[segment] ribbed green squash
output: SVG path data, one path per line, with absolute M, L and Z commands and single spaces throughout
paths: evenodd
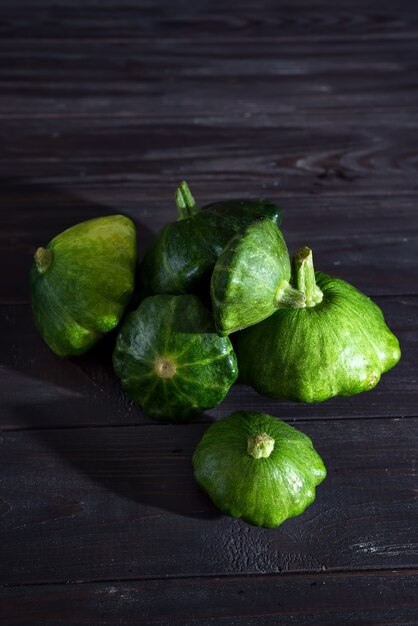
M 259 392 L 270 397 L 308 402 L 319 402 L 334 396 L 350 396 L 373 388 L 378 382 L 382 374 L 392 368 L 400 360 L 400 350 L 398 340 L 386 326 L 382 312 L 370 299 L 346 282 L 318 272 L 314 273 L 311 250 L 303 248 L 295 255 L 293 284 L 306 296 L 306 307 L 297 309 L 280 309 L 263 322 L 234 335 L 234 344 L 237 354 L 241 381 L 252 386 Z
M 30 276 L 31 301 L 35 323 L 44 340 L 55 353 L 61 356 L 79 355 L 85 353 L 105 334 L 117 326 L 133 293 L 137 255 L 135 226 L 131 220 L 121 215 L 113 215 L 89 220 L 73 226 L 51 240 L 45 248 L 38 248 L 35 254 Z
M 326 478 L 326 470 L 320 457 L 313 448 L 311 440 L 304 434 L 271 415 L 259 413 L 236 412 L 210 426 L 199 443 L 193 456 L 193 462 L 195 477 L 200 486 L 207 492 L 216 506 L 225 514 L 242 519 L 250 524 L 269 528 L 278 526 L 287 519 L 301 514 L 315 499 L 315 487 Z
M 187 185 L 184 181 L 176 192 L 176 201 L 179 212 L 179 219 L 175 222 L 166 225 L 157 236 L 152 246 L 145 256 L 142 264 L 141 281 L 145 295 L 158 294 L 179 294 L 199 292 L 203 281 L 209 281 L 216 260 L 231 238 L 260 216 L 266 216 L 276 224 L 280 223 L 281 210 L 270 201 L 230 200 L 211 204 L 198 209 Z
M 196 296 L 190 295 L 174 296 L 161 295 L 145 298 L 136 311 L 128 315 L 119 333 L 113 357 L 114 369 L 121 380 L 123 388 L 130 397 L 143 407 L 146 413 L 155 419 L 166 419 L 176 422 L 186 421 L 203 410 L 216 406 L 222 401 L 238 374 L 235 354 L 228 338 L 221 338 L 216 334 L 212 314 L 204 307 Z
M 260 219 L 232 238 L 216 262 L 211 279 L 211 297 L 216 326 L 219 333 L 224 336 L 262 321 L 274 313 L 277 308 L 286 307 L 297 308 L 305 305 L 305 295 L 294 289 L 289 283 L 291 276 L 291 266 L 285 241 L 281 232 L 274 222 L 268 219 Z

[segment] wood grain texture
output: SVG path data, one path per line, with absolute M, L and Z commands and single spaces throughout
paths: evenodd
M 82 2 L 67 0 L 55 0 L 53 4 L 45 1 L 36 3 L 37 11 L 27 15 L 26 11 L 34 8 L 30 0 L 19 2 L 20 12 L 7 2 L 3 5 L 0 14 L 2 18 L 0 33 L 3 38 L 30 37 L 64 40 L 75 38 L 101 39 L 156 38 L 169 34 L 173 37 L 189 40 L 195 34 L 210 40 L 215 37 L 254 38 L 264 40 L 269 37 L 281 40 L 296 37 L 330 39 L 375 37 L 392 39 L 398 37 L 413 36 L 417 21 L 416 3 L 402 2 L 402 11 L 389 0 L 369 0 L 366 5 L 360 0 L 342 0 L 330 11 L 328 2 L 319 1 L 312 3 L 305 0 L 294 1 L 290 4 L 271 0 L 263 0 L 261 5 L 255 6 L 253 0 L 241 0 L 239 13 L 233 0 L 224 0 L 221 11 L 208 0 L 200 0 L 185 7 L 180 1 L 158 0 L 126 0 L 115 9 L 114 0 L 86 0 Z
M 70 359 L 62 359 L 53 354 L 39 336 L 33 324 L 30 305 L 0 306 L 0 326 L 4 331 L 0 339 L 0 396 L 2 408 L 0 415 L 0 429 L 27 429 L 51 427 L 122 425 L 153 423 L 140 409 L 124 395 L 112 368 L 111 357 L 115 339 L 115 333 L 105 339 L 86 356 Z M 418 417 L 418 389 L 414 375 L 418 366 L 418 297 L 389 297 L 375 299 L 383 310 L 389 325 L 399 338 L 403 354 L 400 363 L 391 371 L 383 376 L 377 387 L 370 392 L 347 398 L 334 398 L 324 403 L 309 404 L 277 401 L 260 395 L 247 386 L 235 384 L 222 404 L 199 418 L 199 423 L 225 416 L 238 409 L 267 412 L 286 419 L 307 419 L 398 416 L 407 417 Z M 55 411 L 57 404 L 61 404 L 59 414 Z M 32 408 L 21 413 L 21 407 Z
M 310 125 L 309 129 L 297 123 L 292 127 L 285 118 L 267 126 L 247 125 L 218 127 L 209 120 L 194 126 L 191 120 L 178 121 L 173 132 L 173 126 L 157 119 L 145 127 L 134 119 L 100 119 L 96 120 L 74 119 L 52 119 L 47 124 L 42 120 L 27 120 L 22 128 L 21 120 L 8 120 L 0 126 L 0 139 L 5 147 L 0 161 L 3 178 L 14 177 L 19 171 L 20 185 L 26 181 L 41 184 L 69 185 L 75 178 L 82 186 L 95 185 L 102 179 L 120 188 L 133 183 L 140 189 L 152 186 L 157 194 L 161 184 L 165 184 L 170 192 L 163 199 L 168 202 L 179 179 L 186 177 L 194 184 L 204 182 L 209 186 L 212 178 L 231 194 L 245 184 L 252 189 L 252 194 L 259 194 L 269 187 L 277 194 L 304 194 L 343 195 L 402 196 L 417 193 L 416 173 L 417 153 L 413 140 L 416 125 L 351 128 L 335 122 L 333 126 Z M 139 206 L 142 195 L 136 197 Z
M 228 624 L 240 626 L 271 624 L 348 624 L 352 625 L 417 624 L 418 514 L 416 505 L 417 413 L 418 238 L 417 183 L 418 143 L 418 4 L 411 0 L 341 0 L 335 7 L 325 0 L 259 1 L 224 2 L 168 0 L 41 0 L 3 1 L 0 5 L 0 364 L 0 574 L 0 622 L 10 625 L 89 624 Z M 347 280 L 375 298 L 401 342 L 403 360 L 371 393 L 314 405 L 273 402 L 237 384 L 222 405 L 188 426 L 155 425 L 123 396 L 109 364 L 114 335 L 81 359 L 59 360 L 46 348 L 33 327 L 28 300 L 27 277 L 33 251 L 63 229 L 89 217 L 122 212 L 136 221 L 141 256 L 160 227 L 173 218 L 173 189 L 185 177 L 200 203 L 231 197 L 269 197 L 283 206 L 283 229 L 291 251 L 306 244 L 314 249 L 317 268 Z M 210 421 L 240 408 L 266 411 L 294 422 L 312 437 L 330 472 L 314 504 L 304 515 L 270 532 L 221 516 L 194 483 L 190 461 L 194 447 Z
M 418 541 L 416 489 L 416 466 L 418 434 L 418 419 L 385 419 L 305 422 L 298 424 L 313 440 L 329 471 L 327 479 L 318 489 L 316 502 L 302 515 L 273 530 L 259 529 L 221 515 L 194 482 L 191 461 L 192 452 L 207 426 L 201 424 L 166 426 L 155 425 L 121 428 L 90 428 L 3 433 L 0 446 L 1 474 L 0 583 L 12 584 L 186 576 L 374 569 L 418 566 Z M 31 406 L 20 409 L 31 416 Z M 55 407 L 58 414 L 63 403 L 57 403 Z
M 42 606 L 42 626 L 69 625 L 65 615 L 71 614 L 71 624 L 75 626 L 89 624 L 112 626 L 146 624 L 212 625 L 216 623 L 227 623 L 236 626 L 292 625 L 297 624 L 316 626 L 320 623 L 327 626 L 346 624 L 352 626 L 415 625 L 418 608 L 417 594 L 418 576 L 415 572 L 400 571 L 341 575 L 261 576 L 202 579 L 174 579 L 59 586 L 41 586 L 5 589 L 0 597 L 0 611 L 9 626 L 33 626 L 40 623 L 39 610 Z

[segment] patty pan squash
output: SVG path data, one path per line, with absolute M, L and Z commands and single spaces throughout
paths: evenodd
M 273 314 L 277 308 L 286 307 L 298 308 L 305 305 L 305 296 L 290 285 L 291 267 L 287 246 L 280 230 L 270 219 L 260 219 L 232 238 L 216 262 L 211 279 L 211 297 L 216 326 L 219 333 L 224 336 L 258 323 Z
M 77 224 L 53 238 L 47 245 L 36 250 L 30 274 L 31 300 L 35 324 L 46 343 L 59 356 L 81 355 L 87 351 L 105 334 L 117 326 L 133 293 L 137 255 L 136 230 L 132 221 L 121 214 L 96 218 Z
M 281 214 L 279 207 L 269 201 L 257 200 L 231 200 L 209 204 L 199 209 L 196 205 L 187 183 L 183 182 L 177 190 L 175 197 L 179 215 L 178 220 L 163 227 L 149 251 L 145 254 L 141 271 L 141 281 L 145 295 L 158 294 L 182 294 L 199 292 L 202 282 L 209 279 L 217 258 L 234 235 L 260 216 L 266 216 L 276 223 L 280 224 Z
M 305 294 L 306 303 L 304 308 L 294 309 L 279 309 L 268 319 L 237 334 L 234 343 L 238 359 L 241 381 L 252 386 L 259 392 L 270 397 L 307 402 L 319 402 L 335 396 L 349 396 L 372 389 L 378 382 L 382 374 L 392 368 L 400 360 L 400 347 L 397 339 L 386 325 L 381 310 L 372 300 L 344 281 L 313 270 L 312 251 L 308 248 L 303 248 L 295 254 L 293 268 L 293 285 Z
M 142 406 L 147 414 L 156 419 L 166 419 L 176 422 L 186 421 L 201 411 L 215 406 L 221 402 L 238 375 L 236 357 L 229 339 L 216 335 L 212 314 L 205 308 L 197 297 L 192 295 L 171 296 L 167 295 L 145 297 L 137 310 L 128 315 L 119 332 L 113 358 L 114 370 L 121 380 L 123 389 L 135 401 Z
M 271 415 L 239 411 L 211 425 L 203 436 L 193 455 L 193 462 L 195 477 L 200 486 L 206 491 L 214 503 L 223 513 L 243 520 L 253 525 L 270 528 L 278 526 L 287 519 L 301 514 L 315 500 L 315 487 L 325 479 L 326 471 L 322 460 L 313 447 L 310 439 L 299 431 Z

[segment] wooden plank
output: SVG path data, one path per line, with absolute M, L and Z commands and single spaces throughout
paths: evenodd
M 398 123 L 393 118 L 384 125 L 372 120 L 361 127 L 355 126 L 354 121 L 340 115 L 340 121 L 330 124 L 330 110 L 316 115 L 319 124 L 298 123 L 285 116 L 268 118 L 264 124 L 229 123 L 229 116 L 223 118 L 198 117 L 195 124 L 189 124 L 185 118 L 169 120 L 154 118 L 145 125 L 143 119 L 131 118 L 52 118 L 46 126 L 45 120 L 27 119 L 23 127 L 21 120 L 9 120 L 0 126 L 0 137 L 4 142 L 1 160 L 3 178 L 17 176 L 10 166 L 17 162 L 21 164 L 20 179 L 41 177 L 52 182 L 57 177 L 67 178 L 80 176 L 80 171 L 89 178 L 110 175 L 132 174 L 132 182 L 141 182 L 143 177 L 155 185 L 155 177 L 158 172 L 160 180 L 173 175 L 173 170 L 184 172 L 201 180 L 206 180 L 218 171 L 224 180 L 233 180 L 242 175 L 244 181 L 250 180 L 262 183 L 271 178 L 283 177 L 283 187 L 297 192 L 296 182 L 303 183 L 303 178 L 313 174 L 331 175 L 331 168 L 340 169 L 340 182 L 345 182 L 347 188 L 360 186 L 356 193 L 367 189 L 365 178 L 388 177 L 399 180 L 414 171 L 416 156 L 416 142 L 411 132 L 418 126 L 418 117 L 412 112 L 398 116 Z M 14 143 L 7 142 L 7 133 L 13 134 Z M 414 189 L 414 182 L 411 177 L 407 188 Z M 62 168 L 64 160 L 68 170 Z
M 3 433 L 0 445 L 0 497 L 2 521 L 0 532 L 0 584 L 13 584 L 162 577 L 354 570 L 418 567 L 416 471 L 418 419 L 319 421 L 300 424 L 301 429 L 312 437 L 329 470 L 326 482 L 319 487 L 316 502 L 302 515 L 273 530 L 259 529 L 221 515 L 192 479 L 191 454 L 206 425 L 161 426 L 157 425 L 125 428 L 91 428 Z M 21 408 L 30 418 L 32 407 Z M 62 404 L 57 402 L 55 409 L 58 417 Z
M 0 126 L 0 139 L 4 142 L 1 161 L 3 181 L 16 176 L 16 163 L 20 164 L 19 177 L 20 183 L 41 181 L 45 183 L 83 177 L 94 184 L 100 176 L 104 181 L 121 183 L 126 175 L 126 182 L 156 184 L 156 179 L 168 181 L 186 175 L 204 181 L 220 176 L 223 183 L 242 180 L 253 185 L 275 181 L 281 189 L 302 193 L 315 190 L 311 187 L 318 174 L 323 187 L 328 182 L 328 192 L 336 192 L 329 185 L 331 181 L 352 192 L 373 194 L 372 186 L 380 179 L 384 187 L 373 192 L 383 196 L 388 183 L 394 183 L 393 194 L 402 180 L 410 194 L 416 188 L 412 175 L 416 159 L 416 142 L 411 130 L 417 129 L 413 112 L 406 123 L 382 125 L 376 124 L 358 128 L 343 122 L 333 125 L 328 123 L 307 129 L 306 124 L 293 126 L 283 119 L 276 124 L 230 126 L 226 124 L 212 125 L 210 118 L 194 126 L 185 121 L 167 125 L 157 119 L 146 126 L 135 118 L 53 119 L 46 125 L 44 120 L 27 120 L 23 127 L 21 120 L 9 120 Z M 7 142 L 8 134 L 13 134 L 13 143 Z M 390 178 L 385 184 L 384 177 Z
M 0 428 L 4 430 L 51 427 L 121 425 L 154 423 L 121 392 L 118 380 L 112 371 L 111 356 L 115 336 L 107 338 L 87 355 L 76 359 L 61 359 L 53 354 L 42 341 L 33 325 L 30 306 L 0 306 L 0 326 L 3 330 L 0 340 L 0 395 L 1 401 Z M 358 417 L 417 416 L 418 398 L 417 384 L 413 373 L 417 371 L 418 350 L 417 346 L 418 298 L 377 298 L 377 303 L 382 307 L 390 326 L 400 339 L 403 354 L 400 363 L 390 372 L 383 376 L 377 387 L 370 392 L 347 398 L 335 398 L 320 404 L 307 404 L 277 401 L 261 396 L 245 385 L 234 385 L 222 404 L 199 418 L 199 422 L 206 422 L 213 417 L 221 417 L 241 408 L 269 413 L 288 419 L 310 419 Z
M 349 109 L 366 109 L 371 124 L 385 123 L 385 108 L 397 108 L 400 120 L 407 118 L 404 111 L 409 109 L 409 118 L 416 118 L 417 70 L 416 58 L 417 46 L 416 37 L 405 41 L 347 41 L 332 43 L 319 41 L 282 44 L 274 41 L 252 40 L 237 41 L 232 37 L 214 47 L 212 41 L 203 41 L 197 38 L 181 42 L 158 38 L 142 42 L 108 41 L 55 41 L 34 40 L 0 41 L 0 114 L 4 116 L 27 116 L 48 115 L 52 117 L 114 115 L 161 120 L 161 116 L 174 117 L 193 127 L 200 119 L 214 120 L 227 127 L 262 125 L 279 114 L 281 123 L 287 121 L 304 125 L 317 119 L 316 110 L 333 111 L 337 116 L 342 112 L 350 117 Z M 356 128 L 362 128 L 357 117 Z
M 410 281 L 418 262 L 418 227 L 415 197 L 374 196 L 349 198 L 353 183 L 339 179 L 338 171 L 329 166 L 326 174 L 310 174 L 312 194 L 287 196 L 275 178 L 270 180 L 268 186 L 252 181 L 232 183 L 225 193 L 224 181 L 212 186 L 209 179 L 202 183 L 192 174 L 190 182 L 196 197 L 204 203 L 218 198 L 259 195 L 275 199 L 283 208 L 283 230 L 291 253 L 303 245 L 309 244 L 314 251 L 317 268 L 347 280 L 371 296 L 417 294 L 416 281 Z M 121 212 L 131 217 L 137 225 L 140 256 L 150 245 L 156 232 L 168 221 L 175 219 L 176 213 L 172 199 L 173 190 L 181 177 L 181 172 L 158 185 L 154 178 L 143 186 L 111 183 L 85 188 L 81 186 L 70 191 L 51 185 L 13 183 L 0 188 L 0 204 L 8 209 L 3 216 L 3 227 L 0 233 L 0 263 L 9 270 L 3 275 L 3 287 L 0 299 L 1 303 L 28 302 L 29 296 L 27 279 L 33 253 L 39 245 L 43 245 L 59 232 L 80 221 L 93 217 Z M 341 189 L 341 195 L 330 197 L 322 195 L 328 189 Z
M 119 210 L 125 193 L 132 185 L 136 195 L 136 206 L 140 207 L 143 194 L 164 194 L 164 201 L 168 203 L 179 180 L 186 177 L 199 192 L 198 186 L 213 187 L 211 193 L 222 199 L 227 188 L 230 195 L 272 195 L 279 198 L 294 195 L 314 196 L 309 200 L 317 205 L 319 196 L 329 200 L 335 196 L 352 198 L 345 206 L 345 211 L 361 204 L 364 196 L 373 196 L 376 200 L 391 197 L 393 204 L 405 197 L 416 196 L 418 185 L 415 169 L 417 152 L 413 129 L 407 127 L 356 129 L 339 126 L 313 129 L 282 127 L 215 128 L 210 125 L 195 128 L 190 125 L 172 127 L 156 124 L 146 128 L 134 120 L 60 120 L 51 120 L 47 130 L 44 120 L 27 121 L 23 126 L 20 120 L 12 120 L 0 125 L 0 140 L 4 145 L 1 163 L 3 177 L 2 194 L 7 207 L 7 188 L 27 184 L 41 186 L 46 196 L 50 187 L 72 190 L 72 194 L 101 187 L 103 192 L 109 188 L 120 191 L 112 210 Z M 8 141 L 11 133 L 14 138 L 13 142 Z M 201 199 L 208 200 L 206 193 Z
M 390 624 L 415 625 L 418 608 L 417 589 L 418 575 L 416 571 L 399 571 L 352 574 L 324 575 L 261 576 L 200 579 L 170 579 L 127 582 L 23 587 L 4 589 L 0 597 L 0 611 L 7 626 L 32 626 L 83 625 L 87 623 L 110 626 L 149 624 L 210 625 L 227 623 L 235 626 L 292 625 L 296 623 L 315 626 L 319 623 L 331 626 L 344 624 L 365 626 Z
M 201 0 L 187 7 L 187 11 L 173 10 L 173 4 L 166 0 L 150 1 L 141 1 L 140 8 L 135 0 L 126 0 L 114 10 L 114 2 L 109 0 L 81 2 L 72 2 L 60 0 L 53 2 L 37 2 L 35 12 L 32 3 L 26 0 L 15 6 L 11 3 L 3 3 L 1 10 L 2 22 L 0 32 L 1 37 L 32 37 L 60 39 L 79 38 L 150 38 L 171 35 L 179 39 L 189 38 L 198 32 L 200 37 L 210 39 L 237 36 L 241 37 L 286 39 L 296 37 L 318 37 L 332 39 L 347 36 L 365 36 L 394 37 L 413 33 L 417 23 L 416 6 L 412 1 L 402 3 L 402 12 L 389 1 L 368 0 L 367 5 L 358 0 L 354 2 L 341 1 L 330 12 L 328 3 L 320 2 L 310 3 L 305 1 L 284 5 L 280 3 L 265 0 L 257 7 L 249 0 L 240 2 L 239 16 L 232 1 L 223 2 L 221 11 L 216 9 L 210 2 Z M 63 22 L 66 26 L 65 30 L 60 28 Z

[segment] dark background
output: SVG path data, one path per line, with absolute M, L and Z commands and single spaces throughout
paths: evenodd
M 418 208 L 418 3 L 375 0 L 256 2 L 65 0 L 0 2 L 0 196 L 1 328 L 0 551 L 0 624 L 13 625 L 226 624 L 230 625 L 323 624 L 418 624 L 418 531 L 416 463 L 418 426 L 417 360 L 418 294 L 417 278 Z M 370 393 L 311 406 L 272 401 L 238 385 L 221 406 L 187 426 L 158 425 L 123 397 L 110 365 L 111 337 L 83 358 L 60 360 L 49 351 L 34 330 L 28 299 L 28 272 L 33 251 L 63 229 L 88 217 L 123 212 L 137 223 L 141 254 L 163 223 L 174 218 L 173 192 L 177 183 L 186 177 L 199 204 L 229 197 L 267 196 L 283 205 L 283 229 L 291 251 L 306 243 L 314 249 L 317 268 L 348 280 L 376 299 L 403 348 L 402 362 Z M 317 501 L 304 514 L 274 530 L 258 529 L 220 515 L 192 481 L 191 454 L 208 423 L 238 408 L 265 411 L 286 419 L 312 437 L 330 472 L 327 481 L 318 488 Z

